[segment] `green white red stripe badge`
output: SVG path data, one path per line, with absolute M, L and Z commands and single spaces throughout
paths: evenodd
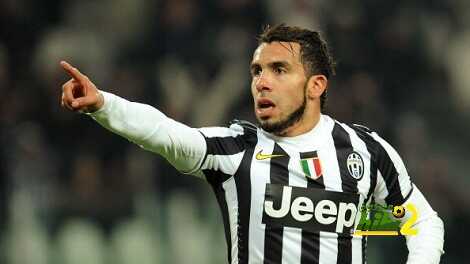
M 302 169 L 306 177 L 314 179 L 317 179 L 322 176 L 322 169 L 320 161 L 316 152 L 315 150 L 315 152 L 303 153 L 301 153 L 305 155 L 301 155 L 301 161 L 300 161 Z

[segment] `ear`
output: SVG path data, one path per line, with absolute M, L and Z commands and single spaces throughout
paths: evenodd
M 308 99 L 316 99 L 320 98 L 320 97 L 327 88 L 328 79 L 323 75 L 312 75 L 309 79 L 307 85 L 307 95 Z

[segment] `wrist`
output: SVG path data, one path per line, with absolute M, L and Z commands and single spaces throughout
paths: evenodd
M 94 105 L 88 106 L 86 110 L 81 112 L 84 112 L 82 113 L 92 114 L 97 112 L 101 110 L 104 106 L 105 100 L 103 95 L 98 89 L 96 92 L 97 101 Z
M 96 93 L 97 95 L 98 101 L 93 110 L 93 111 L 97 111 L 101 109 L 104 105 L 105 101 L 104 103 L 104 97 L 102 93 L 101 93 L 98 89 Z

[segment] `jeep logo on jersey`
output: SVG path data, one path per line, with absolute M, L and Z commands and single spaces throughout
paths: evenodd
M 267 184 L 266 188 L 263 217 L 262 222 L 269 226 L 281 226 L 294 227 L 312 231 L 321 231 L 334 232 L 346 234 L 351 234 L 356 220 L 360 212 L 358 209 L 359 195 L 355 194 L 329 191 L 318 189 L 295 187 L 273 184 Z
M 358 180 L 360 180 L 362 177 L 364 173 L 364 165 L 361 155 L 356 152 L 352 152 L 352 153 L 348 155 L 346 162 L 347 167 L 350 175 L 354 178 Z

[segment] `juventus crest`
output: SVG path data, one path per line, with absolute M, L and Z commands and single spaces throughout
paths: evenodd
M 352 153 L 348 155 L 346 162 L 347 167 L 350 175 L 355 179 L 359 180 L 363 177 L 364 171 L 364 163 L 360 154 L 354 151 Z

